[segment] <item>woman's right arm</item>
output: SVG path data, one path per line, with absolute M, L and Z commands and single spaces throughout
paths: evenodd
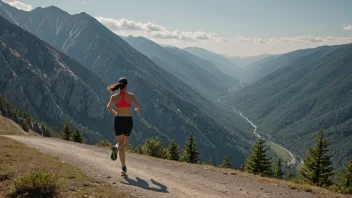
M 111 95 L 110 100 L 107 106 L 107 111 L 111 114 L 115 116 L 117 115 L 117 112 L 112 109 L 112 105 L 114 104 L 114 97 L 112 96 Z

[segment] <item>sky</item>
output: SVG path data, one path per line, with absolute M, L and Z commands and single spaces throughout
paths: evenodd
M 118 35 L 127 36 L 142 36 L 152 40 L 159 44 L 170 45 L 182 48 L 187 47 L 200 47 L 221 54 L 232 56 L 249 56 L 261 54 L 278 54 L 305 48 L 311 48 L 324 45 L 332 45 L 352 43 L 352 0 L 231 0 L 180 0 L 174 1 L 166 0 L 44 0 L 1 0 L 17 8 L 28 11 L 38 7 L 56 6 L 72 14 L 83 12 L 88 13 Z

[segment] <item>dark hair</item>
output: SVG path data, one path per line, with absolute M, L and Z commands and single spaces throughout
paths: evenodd
M 127 79 L 125 78 L 120 78 L 118 83 L 115 84 L 108 87 L 107 88 L 111 93 L 115 92 L 117 90 L 123 90 L 126 86 L 128 83 Z

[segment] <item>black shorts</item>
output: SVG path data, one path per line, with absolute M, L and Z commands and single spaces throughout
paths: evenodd
M 133 121 L 132 117 L 125 117 L 115 116 L 114 123 L 114 129 L 116 136 L 124 135 L 129 137 L 132 131 L 133 125 Z

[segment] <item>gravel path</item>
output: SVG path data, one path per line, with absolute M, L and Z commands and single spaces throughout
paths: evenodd
M 266 182 L 262 182 L 241 176 L 223 174 L 222 169 L 163 160 L 135 154 L 127 153 L 127 177 L 121 177 L 119 161 L 112 161 L 110 158 L 110 152 L 111 151 L 93 146 L 64 141 L 57 139 L 38 137 L 14 136 L 7 136 L 37 149 L 43 153 L 58 157 L 63 161 L 71 164 L 85 171 L 87 175 L 91 176 L 97 179 L 101 179 L 115 185 L 120 189 L 130 193 L 135 196 L 156 198 L 157 197 L 209 197 L 213 198 L 218 197 L 239 197 L 243 198 L 250 197 L 308 197 L 324 197 L 320 195 L 317 196 L 311 193 L 300 191 L 278 186 Z

